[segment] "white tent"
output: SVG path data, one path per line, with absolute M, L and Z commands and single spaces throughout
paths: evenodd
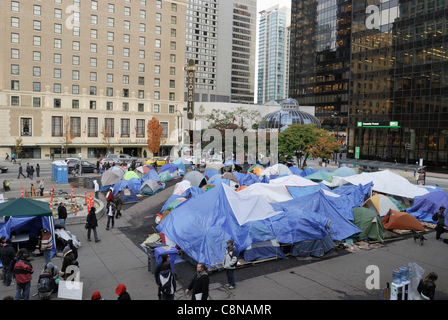
M 413 198 L 427 194 L 428 191 L 413 184 L 405 178 L 399 175 L 393 173 L 388 170 L 381 171 L 370 173 L 362 173 L 357 175 L 346 177 L 342 177 L 334 176 L 331 183 L 324 181 L 322 182 L 330 187 L 335 187 L 347 184 L 358 185 L 360 184 L 365 185 L 371 182 L 373 182 L 372 190 L 375 191 L 386 194 L 401 196 L 408 198 Z

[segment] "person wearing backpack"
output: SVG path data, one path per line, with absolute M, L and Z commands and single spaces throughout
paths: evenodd
M 234 245 L 233 240 L 228 240 L 224 258 L 223 266 L 226 271 L 227 278 L 228 282 L 229 283 L 225 285 L 230 289 L 234 289 L 235 287 L 235 283 L 234 270 L 236 267 L 238 261 L 237 260 L 237 251 Z
M 15 300 L 19 300 L 23 297 L 24 300 L 29 300 L 30 291 L 32 276 L 34 272 L 32 265 L 28 259 L 29 258 L 29 254 L 25 248 L 21 248 L 18 252 L 16 256 L 16 260 L 12 261 L 15 279 L 16 279 L 16 291 Z
M 55 280 L 52 275 L 52 272 L 48 269 L 44 269 L 42 273 L 40 274 L 37 287 L 39 296 L 42 298 L 49 298 L 50 294 L 54 292 L 55 292 L 56 284 Z
M 176 278 L 174 273 L 171 269 L 171 265 L 169 261 L 164 261 L 162 270 L 159 274 L 157 281 L 157 285 L 159 286 L 160 290 L 160 296 L 161 300 L 174 300 L 174 294 L 176 290 Z

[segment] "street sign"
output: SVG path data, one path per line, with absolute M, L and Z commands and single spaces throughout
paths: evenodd
M 359 159 L 360 153 L 360 147 L 355 147 L 355 159 Z
M 374 121 L 364 122 L 361 121 L 357 122 L 357 127 L 372 128 L 385 128 L 383 127 L 390 128 L 400 128 L 399 123 L 395 121 Z
M 187 70 L 187 116 L 188 120 L 193 120 L 194 118 L 194 107 L 195 97 L 194 99 L 195 93 L 195 73 L 197 70 L 197 65 L 196 67 L 195 62 L 193 59 L 189 59 L 188 64 L 189 65 L 184 68 L 186 72 Z

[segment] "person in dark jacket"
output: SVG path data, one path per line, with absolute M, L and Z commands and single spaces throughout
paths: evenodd
M 158 278 L 160 273 L 163 269 L 163 266 L 165 262 L 170 260 L 170 258 L 169 254 L 162 254 L 162 260 L 156 267 L 154 275 L 156 284 L 158 284 L 158 296 L 160 301 L 161 299 L 161 294 L 160 289 L 161 289 L 158 283 Z
M 98 237 L 96 228 L 98 227 L 97 219 L 96 214 L 96 209 L 93 207 L 92 207 L 89 212 L 86 219 L 87 235 L 88 242 L 92 240 L 90 238 L 91 230 L 93 230 L 94 238 L 95 238 L 95 242 L 97 242 L 101 241 Z
M 159 287 L 160 294 L 161 298 L 161 300 L 174 300 L 174 294 L 176 290 L 176 277 L 174 273 L 171 268 L 171 264 L 169 261 L 165 261 L 163 264 L 162 270 L 159 274 L 157 280 L 157 284 Z M 161 290 L 165 285 L 166 283 L 168 291 L 169 292 L 165 293 Z
M 128 292 L 127 291 L 126 286 L 123 284 L 119 284 L 116 289 L 115 292 L 118 296 L 118 299 L 116 300 L 131 300 L 131 298 Z
M 63 202 L 62 201 L 58 207 L 58 214 L 59 224 L 63 226 L 65 230 L 65 226 L 67 217 L 67 211 L 65 206 Z
M 417 289 L 420 294 L 422 300 L 434 300 L 436 286 L 436 282 L 438 278 L 438 275 L 434 272 L 430 272 L 425 278 L 420 280 L 419 284 Z
M 20 163 L 19 165 L 19 169 L 18 178 L 16 179 L 20 179 L 20 175 L 22 175 L 25 179 L 26 177 L 23 173 L 23 169 Z
M 437 214 L 437 222 L 435 230 L 436 230 L 436 240 L 440 240 L 441 238 L 440 239 L 441 234 L 445 233 L 446 231 L 444 227 L 445 225 L 445 217 L 444 213 L 445 211 L 445 207 L 443 206 L 441 206 Z
M 192 300 L 207 300 L 209 292 L 209 277 L 207 272 L 207 268 L 204 263 L 198 263 L 196 276 L 193 279 L 184 293 L 188 294 L 190 290 L 192 293 Z
M 16 256 L 16 260 L 13 268 L 16 281 L 16 291 L 15 300 L 19 300 L 23 297 L 24 300 L 29 300 L 30 289 L 31 285 L 32 275 L 34 272 L 34 270 L 29 260 L 28 261 L 29 254 L 25 248 L 21 248 L 18 252 Z
M 10 286 L 12 280 L 13 270 L 11 270 L 11 261 L 15 258 L 16 254 L 16 252 L 13 246 L 12 247 L 12 242 L 10 239 L 6 239 L 4 244 L 1 248 L 0 257 L 1 262 L 3 266 L 3 284 L 6 286 Z
M 116 203 L 116 219 L 119 219 L 122 215 L 121 213 L 123 200 L 122 198 L 121 191 L 118 191 L 117 195 L 115 197 L 117 201 L 113 203 Z
M 63 263 L 59 274 L 61 278 L 65 280 L 75 272 L 76 271 L 68 267 L 73 266 L 79 267 L 78 261 L 76 260 L 72 251 L 69 246 L 66 246 L 63 250 Z M 69 268 L 69 270 L 66 269 Z

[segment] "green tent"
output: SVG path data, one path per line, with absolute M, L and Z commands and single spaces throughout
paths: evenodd
M 360 238 L 364 238 L 367 237 L 373 240 L 378 240 L 383 241 L 385 230 L 380 217 L 373 211 L 367 208 L 363 207 L 354 207 L 353 210 L 354 219 L 353 223 L 362 231 L 359 235 Z
M 4 202 L 0 204 L 0 216 L 12 216 L 16 217 L 21 216 L 52 216 L 52 213 L 48 204 L 42 201 L 35 200 L 27 198 L 20 198 L 22 197 Z
M 139 179 L 139 177 L 136 172 L 132 171 L 128 171 L 124 174 L 123 178 L 126 180 L 129 180 L 133 178 L 135 178 Z
M 403 208 L 403 207 L 397 200 L 390 196 L 387 197 L 397 206 L 398 210 L 398 211 L 403 212 L 407 211 Z
M 314 173 L 304 177 L 306 178 L 313 181 L 320 182 L 324 180 L 329 181 L 327 182 L 332 182 L 332 178 L 334 174 L 331 172 L 322 171 L 318 171 Z

